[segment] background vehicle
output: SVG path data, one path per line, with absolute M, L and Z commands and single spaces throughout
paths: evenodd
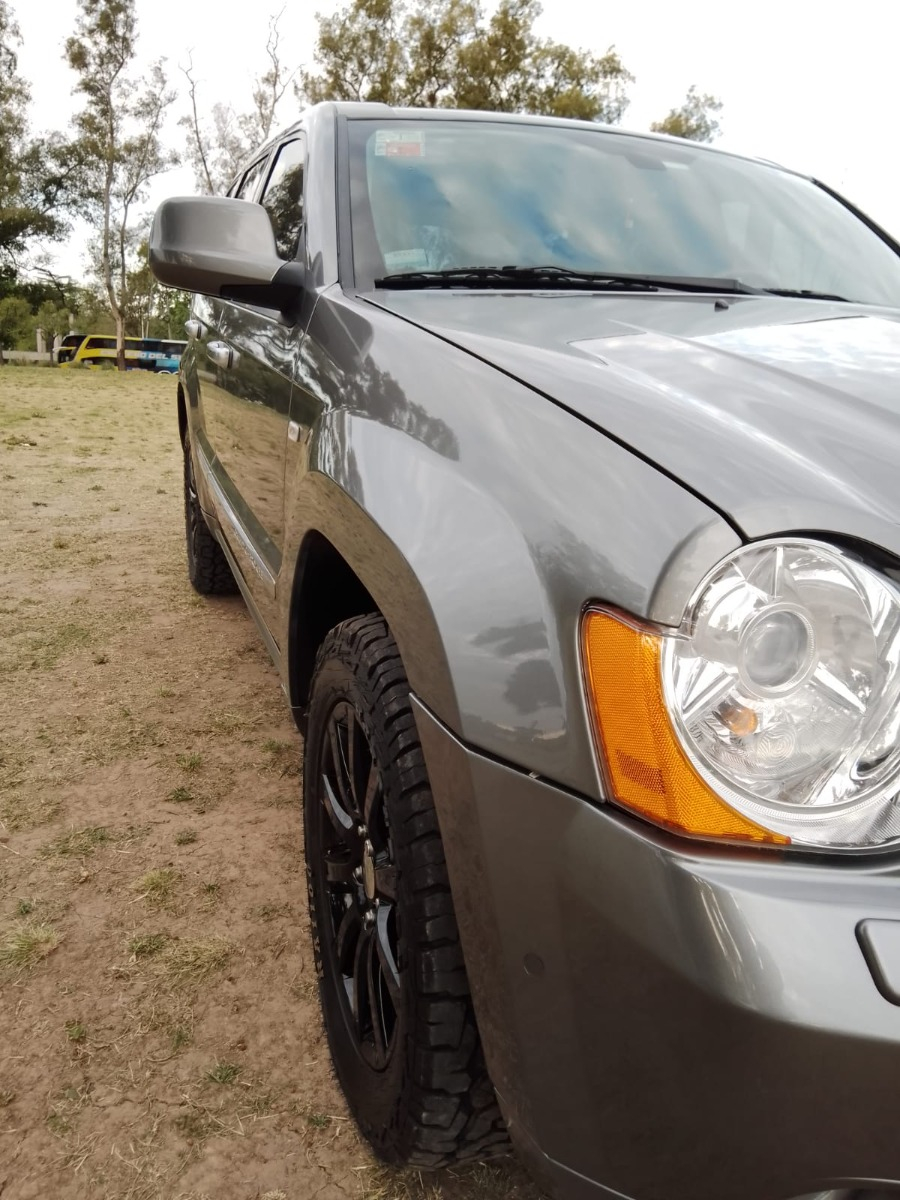
M 319 106 L 254 155 L 224 198 L 179 198 L 160 206 L 150 239 L 150 264 L 160 281 L 196 292 L 178 396 L 190 580 L 204 594 L 241 589 L 276 665 L 305 741 L 304 812 L 308 890 L 325 1025 L 336 1071 L 361 1130 L 384 1159 L 430 1167 L 502 1151 L 507 1133 L 569 1200 L 780 1200 L 833 1190 L 871 1198 L 900 1183 L 896 1118 L 900 1072 L 900 824 L 896 802 L 900 765 L 900 509 L 895 476 L 900 447 L 900 254 L 894 242 L 821 185 L 790 172 L 687 143 L 517 115 L 402 111 L 369 104 Z
M 70 361 L 84 340 L 86 335 L 79 333 L 72 333 L 65 336 L 62 340 L 56 354 L 56 361 L 61 365 Z
M 136 369 L 171 372 L 177 371 L 181 355 L 187 343 L 180 341 L 166 341 L 155 338 L 139 338 L 125 337 L 125 351 L 126 369 Z M 64 340 L 58 359 L 61 366 L 71 363 L 94 367 L 109 363 L 114 365 L 117 357 L 116 339 L 113 335 L 71 335 Z

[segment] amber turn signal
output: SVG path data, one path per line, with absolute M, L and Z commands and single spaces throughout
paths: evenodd
M 661 637 L 632 627 L 608 612 L 589 610 L 583 621 L 583 654 L 588 692 L 604 777 L 612 801 L 659 825 L 691 836 L 787 845 L 790 838 L 768 831 L 734 810 L 706 784 L 691 764 L 676 737 L 666 709 L 660 669 Z M 735 713 L 735 722 L 749 719 Z

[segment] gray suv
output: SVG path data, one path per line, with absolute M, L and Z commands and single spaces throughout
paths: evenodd
M 202 594 L 241 590 L 275 662 L 306 745 L 303 802 L 309 902 L 324 1019 L 335 1068 L 358 1126 L 384 1160 L 430 1168 L 505 1152 L 509 1138 L 569 1200 L 781 1200 L 814 1194 L 884 1196 L 900 1184 L 900 248 L 824 184 L 773 166 L 675 140 L 550 119 L 323 103 L 252 157 L 225 197 L 169 199 L 155 216 L 149 258 L 158 280 L 196 292 L 178 387 L 190 580 Z

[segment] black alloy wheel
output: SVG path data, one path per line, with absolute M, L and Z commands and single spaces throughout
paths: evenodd
M 310 918 L 324 1021 L 335 1070 L 361 1132 L 384 1161 L 430 1168 L 507 1153 L 508 1140 L 481 1050 L 460 943 L 436 812 L 410 702 L 409 688 L 397 647 L 380 614 L 347 619 L 327 635 L 320 649 L 311 688 L 304 768 L 304 830 Z
M 343 989 L 339 993 L 347 1029 L 356 1042 L 359 1054 L 374 1070 L 383 1070 L 392 1054 L 401 999 L 395 902 L 397 877 L 380 773 L 364 730 L 351 705 L 342 699 L 333 706 L 326 722 L 319 774 L 315 782 L 319 811 L 328 818 L 322 829 L 322 855 L 327 906 L 323 916 L 334 969 L 339 974 Z

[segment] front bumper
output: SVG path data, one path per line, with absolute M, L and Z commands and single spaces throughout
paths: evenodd
M 895 860 L 804 861 L 757 850 L 723 850 L 668 837 L 607 807 L 599 807 L 466 749 L 418 703 L 416 715 L 438 809 L 466 958 L 488 1064 L 514 1135 L 568 1200 L 620 1196 L 638 1200 L 783 1200 L 827 1189 L 900 1180 L 900 1007 L 879 992 L 857 938 L 864 920 L 900 920 L 900 864 Z

